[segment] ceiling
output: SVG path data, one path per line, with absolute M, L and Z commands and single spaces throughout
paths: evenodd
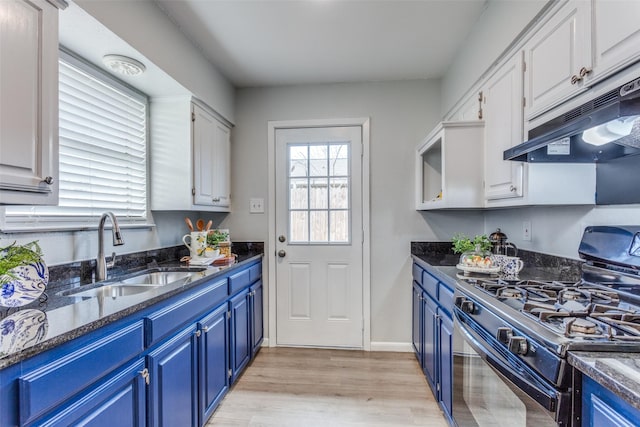
M 236 87 L 247 87 L 344 82 L 422 79 L 442 77 L 466 39 L 472 27 L 485 8 L 488 0 L 155 0 L 162 10 L 179 26 L 182 31 Z

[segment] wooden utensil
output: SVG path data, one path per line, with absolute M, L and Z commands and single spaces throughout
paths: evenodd
M 193 232 L 194 230 L 193 225 L 190 219 L 187 217 L 186 219 L 185 217 L 185 222 L 190 231 Z
M 198 219 L 196 223 L 196 228 L 197 226 L 198 231 L 203 231 L 204 229 L 204 220 L 202 219 Z
M 210 229 L 212 225 L 212 220 L 209 220 L 207 223 L 206 228 L 205 226 L 205 230 L 207 233 Z

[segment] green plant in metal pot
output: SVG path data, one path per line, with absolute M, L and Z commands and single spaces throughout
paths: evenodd
M 453 249 L 453 253 L 460 253 L 469 252 L 477 250 L 484 251 L 489 251 L 492 245 L 487 235 L 477 235 L 472 239 L 462 233 L 457 233 L 452 237 Z

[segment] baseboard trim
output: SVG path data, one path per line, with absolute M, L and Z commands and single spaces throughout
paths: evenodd
M 372 351 L 400 352 L 413 352 L 413 348 L 412 343 L 408 342 L 371 342 L 370 349 Z

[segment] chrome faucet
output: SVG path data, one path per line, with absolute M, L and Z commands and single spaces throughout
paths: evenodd
M 104 228 L 107 217 L 111 218 L 112 226 L 113 246 L 117 246 L 124 245 L 124 240 L 122 239 L 119 226 L 115 216 L 112 212 L 105 212 L 102 216 L 99 223 L 98 234 L 99 232 L 98 241 L 98 253 L 96 261 L 96 267 L 95 282 L 104 281 L 107 277 L 107 268 L 113 267 L 115 260 L 115 252 L 113 252 L 111 262 L 107 264 L 105 259 L 104 250 Z

